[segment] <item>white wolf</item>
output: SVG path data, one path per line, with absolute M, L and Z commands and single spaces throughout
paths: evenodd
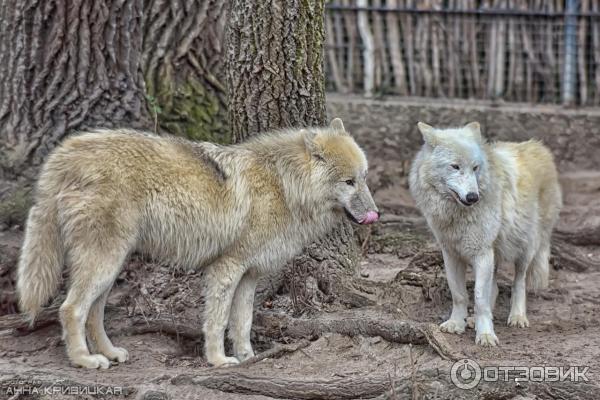
M 495 268 L 502 263 L 514 263 L 515 269 L 508 326 L 528 327 L 529 323 L 526 314 L 526 283 L 535 288 L 544 287 L 548 282 L 551 233 L 558 219 L 562 198 L 556 169 L 551 152 L 539 142 L 531 141 L 520 143 L 486 143 L 481 135 L 479 123 L 474 122 L 457 129 L 437 129 L 423 123 L 417 124 L 425 143 L 413 162 L 410 174 L 410 188 L 417 205 L 424 215 L 442 249 L 447 279 L 454 300 L 450 319 L 441 325 L 442 331 L 463 334 L 466 324 L 468 296 L 465 281 L 465 268 L 468 263 L 473 267 L 475 275 L 475 288 L 474 292 L 476 344 L 494 346 L 498 344 L 492 320 L 492 312 L 497 294 L 497 284 L 494 276 Z
M 29 214 L 25 238 L 18 268 L 17 288 L 21 309 L 33 319 L 40 308 L 58 289 L 63 265 L 67 265 L 70 276 L 70 289 L 60 312 L 67 352 L 72 364 L 89 368 L 109 368 L 109 359 L 122 362 L 128 359 L 127 351 L 112 344 L 104 329 L 104 306 L 111 288 L 128 254 L 137 250 L 173 264 L 204 269 L 206 292 L 205 318 L 203 325 L 206 358 L 213 365 L 234 364 L 253 356 L 250 338 L 254 292 L 258 277 L 282 265 L 308 244 L 324 234 L 345 216 L 358 223 L 368 224 L 378 220 L 378 212 L 366 184 L 367 160 L 362 150 L 345 130 L 340 119 L 334 119 L 329 128 L 309 128 L 262 135 L 245 143 L 229 146 L 193 142 L 130 131 L 103 131 L 70 137 L 50 155 L 41 172 L 36 191 L 35 203 Z M 224 350 L 224 332 L 228 325 L 235 357 L 226 357 Z M 90 353 L 85 333 L 97 354 Z

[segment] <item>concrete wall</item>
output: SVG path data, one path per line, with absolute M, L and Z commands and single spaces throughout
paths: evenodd
M 419 120 L 435 126 L 459 126 L 472 121 L 480 122 L 483 134 L 488 138 L 494 140 L 522 141 L 531 138 L 538 138 L 551 148 L 557 158 L 560 170 L 565 171 L 580 169 L 600 169 L 600 108 L 574 109 L 564 109 L 558 106 L 498 105 L 488 102 L 435 100 L 431 99 L 395 98 L 376 100 L 353 96 L 327 95 L 328 115 L 342 118 L 346 128 L 366 150 L 369 157 L 377 157 L 386 160 L 410 160 L 421 145 L 422 139 L 415 125 Z

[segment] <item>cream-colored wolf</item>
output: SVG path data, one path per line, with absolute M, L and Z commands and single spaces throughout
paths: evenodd
M 103 320 L 107 296 L 129 253 L 138 251 L 172 264 L 190 268 L 204 268 L 206 308 L 203 324 L 206 359 L 214 365 L 234 364 L 253 356 L 250 337 L 255 286 L 259 276 L 282 266 L 305 246 L 326 233 L 345 216 L 357 223 L 367 224 L 377 221 L 379 213 L 366 184 L 367 160 L 363 152 L 344 128 L 341 119 L 334 119 L 328 128 L 309 128 L 264 134 L 242 144 L 228 146 L 200 143 L 126 130 L 98 131 L 70 137 L 50 155 L 41 172 L 36 190 L 35 204 L 30 211 L 18 271 L 17 289 L 21 308 L 32 319 L 58 289 L 64 263 L 68 268 L 70 283 L 67 298 L 59 309 L 67 353 L 73 364 L 89 368 L 108 368 L 110 359 L 123 363 L 128 357 L 127 351 L 112 344 L 105 332 Z M 235 357 L 226 357 L 224 350 L 224 333 L 228 325 Z M 88 340 L 96 354 L 91 354 L 86 343 L 86 330 Z
M 492 322 L 492 312 L 498 291 L 494 273 L 497 266 L 505 263 L 514 264 L 515 270 L 508 325 L 522 327 L 530 326 L 526 315 L 526 283 L 535 288 L 544 287 L 548 282 L 551 233 L 558 219 L 562 201 L 557 172 L 551 152 L 539 142 L 531 141 L 520 143 L 486 143 L 481 134 L 479 124 L 475 122 L 458 129 L 437 129 L 422 123 L 417 124 L 426 143 L 416 157 L 410 172 L 410 184 L 411 192 L 442 249 L 447 279 L 452 294 L 453 306 L 450 318 L 440 326 L 443 331 L 460 334 L 465 331 L 468 298 L 465 279 L 465 266 L 471 265 L 475 274 L 475 316 L 476 342 L 481 345 L 495 346 L 498 342 Z

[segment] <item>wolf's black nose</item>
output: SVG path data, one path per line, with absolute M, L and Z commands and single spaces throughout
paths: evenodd
M 466 196 L 466 202 L 469 204 L 475 204 L 479 199 L 479 197 L 477 193 L 473 192 L 469 192 Z

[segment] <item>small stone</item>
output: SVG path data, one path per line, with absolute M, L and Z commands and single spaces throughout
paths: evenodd
M 366 278 L 368 278 L 370 276 L 369 272 L 365 271 L 363 271 L 360 273 L 361 277 Z

